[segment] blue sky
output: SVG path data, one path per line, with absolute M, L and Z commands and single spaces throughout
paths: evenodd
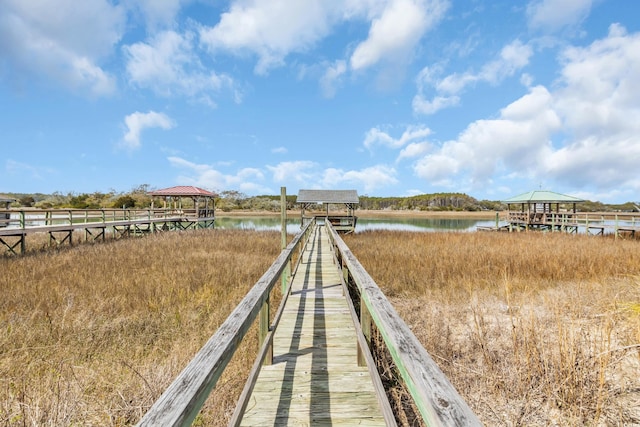
M 640 2 L 629 0 L 232 0 L 1 0 L 0 11 L 0 193 L 127 191 L 145 183 L 156 189 L 176 185 L 194 185 L 215 191 L 236 190 L 249 195 L 278 194 L 283 185 L 291 195 L 302 189 L 357 189 L 362 196 L 402 196 L 438 192 L 464 192 L 478 199 L 501 200 L 533 189 L 545 189 L 607 203 L 640 201 Z

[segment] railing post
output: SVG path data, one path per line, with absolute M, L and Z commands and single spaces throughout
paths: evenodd
M 363 298 L 361 295 L 360 300 L 360 320 L 362 332 L 368 345 L 371 349 L 371 331 L 372 319 L 368 309 L 367 308 Z M 358 366 L 365 366 L 367 365 L 365 354 L 368 349 L 362 349 L 359 344 L 357 347 L 357 360 Z
M 20 244 L 21 254 L 24 254 L 26 250 L 26 233 L 23 233 L 20 238 Z M 24 229 L 26 224 L 25 217 L 25 213 L 22 209 L 19 213 L 20 228 Z
M 585 233 L 586 235 L 590 235 L 589 228 L 589 220 L 588 213 L 585 217 L 585 228 L 586 226 Z
M 156 224 L 153 217 L 151 208 L 147 210 L 148 216 L 150 233 L 154 234 L 156 231 Z
M 344 258 L 344 256 L 342 253 L 342 268 L 341 268 L 343 276 L 344 283 L 348 286 L 349 282 L 349 271 Z
M 258 345 L 258 349 L 261 349 L 266 339 L 269 332 L 270 326 L 270 299 L 267 294 L 267 298 L 263 304 L 260 310 L 259 317 L 259 330 Z M 273 346 L 271 343 L 263 361 L 264 365 L 271 365 L 273 361 Z
M 70 228 L 68 236 L 69 238 L 69 245 L 72 246 L 73 244 L 73 211 L 71 210 L 68 211 L 69 217 L 69 224 Z M 62 241 L 64 242 L 64 238 Z
M 281 249 L 284 250 L 287 245 L 287 232 L 286 227 L 287 223 L 286 206 L 286 187 L 281 187 Z M 281 276 L 281 285 L 282 295 L 286 292 L 288 282 L 291 270 L 291 260 L 290 257 L 285 269 Z
M 89 239 L 88 240 L 89 232 L 89 228 L 87 227 L 85 227 L 84 232 L 84 240 L 86 243 Z M 89 219 L 88 210 L 85 210 L 84 215 L 84 222 L 86 225 L 89 221 Z

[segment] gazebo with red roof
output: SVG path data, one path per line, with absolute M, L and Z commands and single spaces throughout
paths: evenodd
M 216 194 L 210 191 L 194 186 L 176 186 L 152 191 L 148 193 L 151 197 L 164 197 L 164 208 L 167 209 L 167 201 L 169 205 L 173 204 L 173 209 L 178 210 L 185 213 L 182 208 L 182 198 L 189 198 L 193 200 L 194 204 L 194 213 L 197 218 L 213 218 L 214 216 Z M 204 208 L 202 208 L 201 202 L 204 202 Z M 153 199 L 152 201 L 152 210 L 153 208 Z

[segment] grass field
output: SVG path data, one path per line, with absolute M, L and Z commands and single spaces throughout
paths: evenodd
M 0 425 L 20 426 L 25 425 L 129 425 L 135 423 L 213 333 L 280 252 L 280 234 L 215 230 L 186 231 L 174 232 L 37 253 L 17 258 L 0 258 L 0 286 L 2 292 L 0 310 Z M 256 332 L 251 332 L 219 385 L 199 422 L 204 424 L 225 425 L 244 383 L 244 373 L 254 360 L 257 347 Z
M 349 236 L 345 240 L 467 402 L 486 425 L 631 425 L 640 423 L 640 249 L 638 242 L 595 237 L 532 233 L 405 233 L 376 231 Z M 31 253 L 22 257 L 0 258 L 0 425 L 127 425 L 134 424 L 211 335 L 280 252 L 280 233 L 233 230 L 201 230 L 171 233 Z M 256 352 L 256 333 L 251 331 L 195 424 L 226 425 Z
M 457 389 L 486 425 L 640 425 L 640 248 L 637 241 L 624 241 L 558 233 L 418 233 L 374 232 L 348 236 L 347 243 Z

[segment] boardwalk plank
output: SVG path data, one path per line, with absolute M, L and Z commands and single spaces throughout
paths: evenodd
M 379 426 L 385 425 L 372 381 L 367 368 L 357 366 L 357 342 L 356 333 L 342 287 L 340 272 L 335 264 L 324 227 L 317 227 L 302 256 L 302 262 L 292 280 L 292 291 L 273 339 L 273 364 L 262 367 L 240 425 L 251 426 L 297 425 L 302 426 L 315 425 L 339 426 L 356 425 Z

